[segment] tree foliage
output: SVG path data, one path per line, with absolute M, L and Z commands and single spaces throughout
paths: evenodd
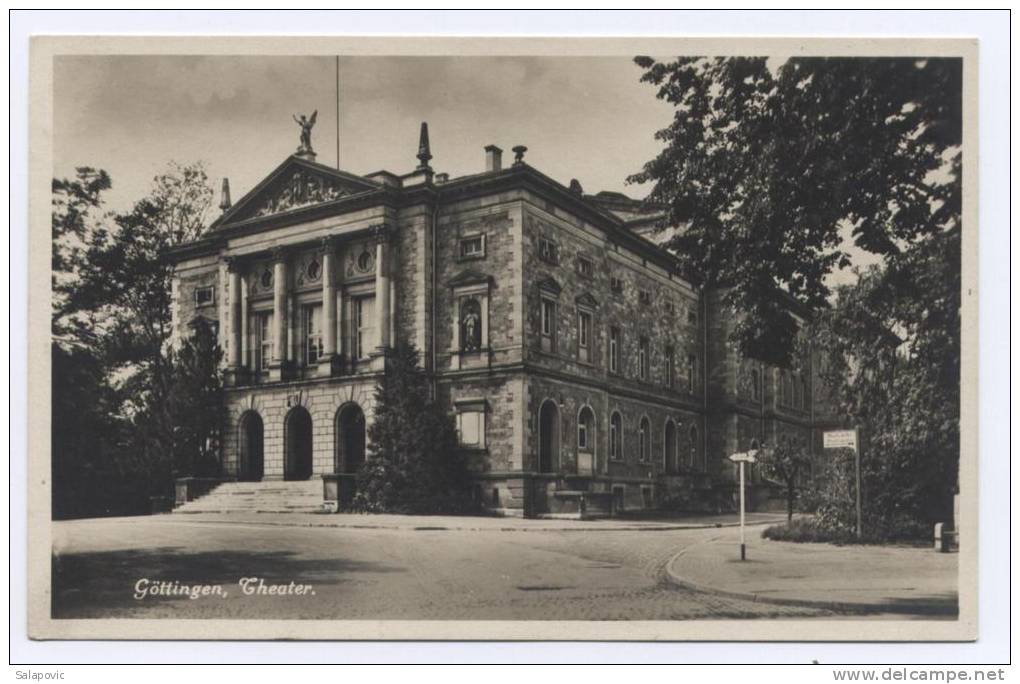
M 759 460 L 768 476 L 779 480 L 785 487 L 788 521 L 792 521 L 793 514 L 798 492 L 797 488 L 802 476 L 806 472 L 810 465 L 809 455 L 804 447 L 782 438 L 779 444 L 759 450 Z
M 419 365 L 419 353 L 413 344 L 401 343 L 394 351 L 385 377 L 376 390 L 375 418 L 368 432 L 369 440 L 368 457 L 358 473 L 358 490 L 354 505 L 359 510 L 411 513 L 458 513 L 470 508 L 469 473 L 466 460 L 459 447 L 454 420 L 439 404 L 431 399 L 429 377 Z
M 961 61 L 957 59 L 892 59 L 794 58 L 780 63 L 770 58 L 680 58 L 669 62 L 639 56 L 643 81 L 657 87 L 657 96 L 675 107 L 673 121 L 656 135 L 665 144 L 662 152 L 628 180 L 653 184 L 648 200 L 666 206 L 667 224 L 685 227 L 667 242 L 689 277 L 708 286 L 727 286 L 727 302 L 738 315 L 734 336 L 746 355 L 779 365 L 787 365 L 797 332 L 784 296 L 814 308 L 826 307 L 830 294 L 826 276 L 850 263 L 843 239 L 848 236 L 858 248 L 886 257 L 897 255 L 915 241 L 936 235 L 958 217 L 960 208 L 959 167 L 961 132 Z
M 212 400 L 218 391 L 218 351 L 209 328 L 195 330 L 195 338 L 178 351 L 170 350 L 172 265 L 166 254 L 171 247 L 196 238 L 203 230 L 213 194 L 201 165 L 171 165 L 167 172 L 155 178 L 151 192 L 123 214 L 106 212 L 102 194 L 112 186 L 107 172 L 82 166 L 73 179 L 54 179 L 52 186 L 53 270 L 53 432 L 54 514 L 62 515 L 140 512 L 146 508 L 148 496 L 169 493 L 173 474 L 199 474 L 209 471 L 210 424 L 215 418 Z

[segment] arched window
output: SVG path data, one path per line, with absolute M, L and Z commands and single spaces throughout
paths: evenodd
M 677 471 L 677 432 L 675 423 L 672 419 L 668 419 L 665 424 L 664 433 L 663 456 L 663 468 L 665 472 L 672 473 Z
M 644 461 L 650 460 L 650 420 L 646 417 L 642 417 L 639 424 L 639 460 Z
M 610 458 L 614 460 L 619 460 L 623 458 L 623 432 L 622 419 L 621 415 L 618 411 L 614 411 L 610 418 Z
M 596 429 L 594 412 L 589 406 L 585 406 L 579 411 L 577 429 L 577 443 L 578 449 L 577 464 L 578 474 L 586 475 L 596 473 Z

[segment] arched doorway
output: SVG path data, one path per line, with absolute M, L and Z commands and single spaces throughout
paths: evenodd
M 665 422 L 664 437 L 664 470 L 668 473 L 676 473 L 679 469 L 677 459 L 677 432 L 674 420 L 670 419 Z
M 559 410 L 554 400 L 548 399 L 540 406 L 539 417 L 539 472 L 555 472 L 559 465 L 560 427 Z
M 239 432 L 238 437 L 239 449 L 238 478 L 244 481 L 259 481 L 264 475 L 264 464 L 263 441 L 264 432 L 262 418 L 254 411 L 246 411 L 241 417 L 239 424 Z
M 364 461 L 365 455 L 365 420 L 363 410 L 356 404 L 351 403 L 343 406 L 337 412 L 335 422 L 336 448 L 334 456 L 334 472 L 341 473 L 356 473 Z
M 290 411 L 285 421 L 284 437 L 285 441 L 285 464 L 284 475 L 286 480 L 304 480 L 309 479 L 312 473 L 312 419 L 307 410 L 300 405 Z

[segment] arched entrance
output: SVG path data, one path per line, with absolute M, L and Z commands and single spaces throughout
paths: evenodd
M 263 477 L 264 471 L 263 437 L 264 433 L 262 418 L 254 411 L 246 411 L 241 417 L 239 424 L 239 432 L 238 436 L 239 450 L 238 476 L 241 481 L 259 481 Z
M 670 419 L 666 421 L 664 433 L 664 468 L 667 473 L 676 473 L 679 469 L 679 464 L 677 461 L 677 433 L 674 421 Z
M 311 416 L 305 408 L 297 406 L 287 415 L 284 428 L 285 450 L 285 462 L 284 475 L 286 480 L 304 480 L 309 479 L 312 473 L 312 423 Z
M 539 472 L 555 472 L 559 465 L 560 429 L 559 410 L 554 400 L 548 399 L 540 406 L 539 417 Z
M 336 449 L 334 456 L 334 472 L 341 473 L 356 473 L 363 462 L 365 457 L 365 418 L 362 409 L 356 404 L 351 403 L 343 406 L 338 410 L 335 420 Z

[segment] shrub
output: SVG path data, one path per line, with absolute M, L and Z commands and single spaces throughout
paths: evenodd
M 385 378 L 376 391 L 375 420 L 369 429 L 368 457 L 358 472 L 357 489 L 352 508 L 357 511 L 431 514 L 440 513 L 466 513 L 475 509 L 470 494 L 470 475 L 465 458 L 458 444 L 454 419 L 430 398 L 429 378 L 418 365 L 418 352 L 412 344 L 402 344 L 395 351 L 390 361 Z
M 864 521 L 862 538 L 858 539 L 854 526 L 834 525 L 820 516 L 796 518 L 785 524 L 767 527 L 762 532 L 762 538 L 778 541 L 801 543 L 831 543 L 839 545 L 850 544 L 878 544 L 892 542 L 910 542 L 927 539 L 930 531 L 921 527 L 917 522 L 907 518 L 900 520 L 898 524 L 879 526 L 875 520 L 869 527 L 868 520 Z

